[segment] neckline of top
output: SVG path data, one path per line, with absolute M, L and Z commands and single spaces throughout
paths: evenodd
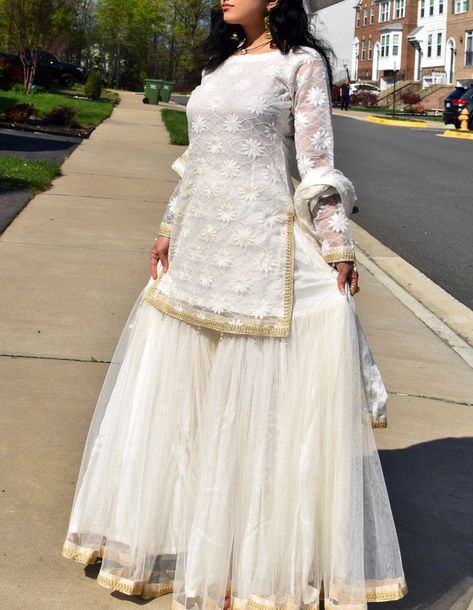
M 281 51 L 278 48 L 277 50 L 269 52 L 262 53 L 256 54 L 251 54 L 231 55 L 226 59 L 241 60 L 248 61 L 249 59 L 254 60 L 264 58 L 264 57 L 273 55 L 278 53 L 282 55 Z

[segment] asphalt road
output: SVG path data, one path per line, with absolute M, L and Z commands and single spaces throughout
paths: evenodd
M 75 147 L 80 143 L 82 139 L 78 137 L 46 134 L 9 129 L 0 129 L 0 155 L 20 156 L 32 160 L 38 160 L 53 161 L 62 163 L 67 156 L 71 154 Z
M 357 223 L 468 307 L 473 308 L 473 141 L 441 138 L 436 131 L 378 125 L 343 117 L 334 116 L 336 167 L 345 173 L 354 183 L 358 196 L 357 205 L 360 211 L 350 217 Z

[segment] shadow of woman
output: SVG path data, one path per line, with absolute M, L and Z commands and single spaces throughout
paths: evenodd
M 405 598 L 392 602 L 383 602 L 383 610 L 447 610 L 455 604 L 455 610 L 466 610 L 473 599 L 473 437 L 454 438 L 450 437 L 419 444 L 399 450 L 378 450 L 381 460 L 399 540 L 406 579 L 409 590 Z M 374 608 L 374 602 L 368 608 Z

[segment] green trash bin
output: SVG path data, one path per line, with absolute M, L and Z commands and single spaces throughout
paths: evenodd
M 163 85 L 161 89 L 160 90 L 160 100 L 164 101 L 165 102 L 169 102 L 172 90 L 176 82 L 172 81 L 163 81 Z
M 152 104 L 159 104 L 160 92 L 164 82 L 162 79 L 146 79 L 144 87 L 144 94 L 143 103 Z

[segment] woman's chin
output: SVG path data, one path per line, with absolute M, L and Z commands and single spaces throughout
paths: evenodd
M 231 18 L 231 17 L 226 15 L 226 13 L 224 13 L 224 20 L 226 24 L 231 25 L 240 25 L 236 20 Z

